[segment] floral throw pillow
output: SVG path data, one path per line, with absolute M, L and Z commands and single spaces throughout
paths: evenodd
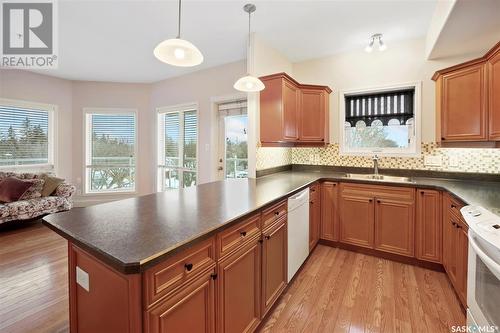
M 31 183 L 31 185 L 24 193 L 19 200 L 27 200 L 36 198 L 40 198 L 42 195 L 42 191 L 44 186 L 45 180 L 43 179 L 26 179 L 25 182 L 27 182 Z

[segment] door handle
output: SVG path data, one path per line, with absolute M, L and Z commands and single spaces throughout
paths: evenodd
M 222 171 L 223 169 L 222 165 L 221 167 L 220 165 L 217 169 L 218 171 Z

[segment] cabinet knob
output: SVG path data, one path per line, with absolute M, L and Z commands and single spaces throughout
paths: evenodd
M 369 199 L 370 204 L 372 201 L 373 203 L 373 199 Z
M 247 232 L 245 231 L 241 231 L 240 233 L 241 237 L 245 237 L 247 234 Z
M 192 270 L 193 266 L 193 264 L 191 263 L 187 263 L 183 266 L 185 266 L 186 271 L 188 271 L 188 272 Z
M 377 203 L 381 203 L 381 200 L 377 200 Z
M 424 193 L 424 191 L 420 191 L 420 194 L 423 195 Z
M 452 225 L 456 227 L 457 223 L 453 221 L 452 220 Z
M 310 201 L 310 204 L 313 204 L 314 202 L 315 201 Z
M 277 210 L 274 214 L 277 216 L 280 214 L 279 210 L 278 212 Z
M 452 204 L 451 203 L 451 208 L 456 208 L 456 205 Z
M 270 235 L 266 235 L 265 238 L 267 240 L 268 240 L 272 237 Z
M 446 139 L 443 137 L 441 137 L 441 140 L 444 141 Z

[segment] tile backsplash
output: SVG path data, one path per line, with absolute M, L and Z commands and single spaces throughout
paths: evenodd
M 393 157 L 383 157 L 379 159 L 379 168 L 410 169 L 455 172 L 487 173 L 494 174 L 500 173 L 500 149 L 453 148 L 439 148 L 436 143 L 423 143 L 421 147 L 421 156 L 413 158 Z M 371 167 L 373 164 L 371 157 L 355 156 L 339 156 L 339 144 L 331 144 L 326 147 L 318 148 L 275 148 L 259 147 L 257 151 L 257 170 L 265 169 L 288 164 L 303 164 L 337 166 L 364 167 Z M 442 162 L 440 166 L 424 164 L 424 160 L 429 157 L 435 157 Z

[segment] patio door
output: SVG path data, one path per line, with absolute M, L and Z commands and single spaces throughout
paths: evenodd
M 248 126 L 247 105 L 246 100 L 235 101 L 235 102 L 220 104 L 218 105 L 219 129 L 218 168 L 218 178 L 221 180 L 231 178 L 248 178 L 248 160 L 247 137 Z

